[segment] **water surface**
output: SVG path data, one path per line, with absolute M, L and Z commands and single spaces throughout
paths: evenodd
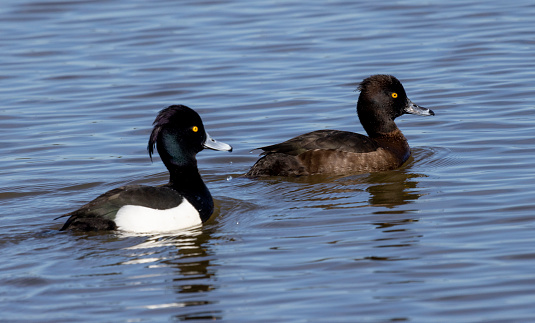
M 6 0 L 0 10 L 0 95 L 1 221 L 0 308 L 4 322 L 142 322 L 194 320 L 240 322 L 527 322 L 535 320 L 534 184 L 533 143 L 535 111 L 533 102 L 535 5 L 529 1 L 398 1 L 390 3 L 355 1 L 54 1 Z M 119 233 L 85 234 L 58 232 L 63 222 L 53 218 L 74 209 L 107 190 L 126 184 L 159 185 L 167 180 L 166 169 L 157 157 L 152 164 L 145 149 L 157 111 L 171 104 L 185 104 L 199 111 L 212 137 L 235 146 L 232 154 L 205 150 L 199 154 L 199 168 L 216 201 L 216 215 L 204 226 L 174 235 L 132 236 Z M 364 132 L 355 114 L 358 83 L 367 76 L 381 73 L 393 74 L 402 81 L 411 100 L 436 112 L 434 117 L 403 116 L 396 120 L 412 147 L 412 159 L 396 171 L 338 177 L 315 176 L 306 178 L 254 180 L 239 178 L 259 157 L 250 150 L 320 128 Z

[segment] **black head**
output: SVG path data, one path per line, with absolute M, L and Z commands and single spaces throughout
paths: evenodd
M 389 133 L 397 129 L 394 119 L 406 113 L 421 115 L 434 115 L 433 111 L 419 106 L 411 102 L 406 93 L 400 81 L 392 75 L 373 75 L 363 80 L 359 86 L 360 94 L 357 105 L 357 113 L 362 124 L 368 135 L 383 134 Z
M 210 137 L 205 130 L 203 123 L 199 115 L 195 111 L 188 107 L 183 105 L 172 105 L 160 111 L 153 124 L 154 127 L 150 136 L 148 147 L 149 155 L 151 159 L 156 145 L 159 154 L 165 164 L 169 167 L 169 163 L 178 166 L 187 165 L 191 164 L 196 165 L 195 155 L 205 148 L 209 148 L 217 150 L 226 150 L 231 151 L 232 147 L 226 144 L 217 142 Z

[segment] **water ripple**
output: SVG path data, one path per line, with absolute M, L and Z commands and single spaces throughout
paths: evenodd
M 2 318 L 7 321 L 66 322 L 74 321 L 223 320 L 231 322 L 300 321 L 380 322 L 395 321 L 530 322 L 535 318 L 532 308 L 533 280 L 528 269 L 533 267 L 533 133 L 533 19 L 535 7 L 531 1 L 396 2 L 314 1 L 159 1 L 63 1 L 5 0 L 0 10 L 2 106 L 0 110 L 2 171 L 0 197 L 3 212 L 0 244 L 4 261 L 0 268 Z M 165 168 L 156 157 L 152 164 L 145 151 L 153 120 L 158 110 L 171 104 L 185 104 L 199 111 L 211 136 L 236 147 L 232 155 L 208 151 L 199 153 L 199 169 L 215 199 L 216 214 L 205 226 L 173 236 L 58 233 L 61 222 L 52 220 L 113 187 L 132 183 L 158 185 L 168 181 Z M 402 81 L 411 100 L 436 112 L 435 118 L 400 117 L 396 121 L 410 143 L 414 156 L 399 170 L 343 177 L 252 180 L 240 177 L 259 157 L 250 150 L 320 128 L 364 132 L 355 114 L 358 82 L 376 73 L 394 74 Z

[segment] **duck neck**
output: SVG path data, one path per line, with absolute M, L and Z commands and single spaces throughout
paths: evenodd
M 184 166 L 176 166 L 178 165 L 166 165 L 168 169 L 170 174 L 169 185 L 170 186 L 177 189 L 183 186 L 187 187 L 196 183 L 201 179 L 198 169 L 196 165 Z
M 395 134 L 399 133 L 403 137 L 399 129 L 393 120 L 385 117 L 381 115 L 377 115 L 370 119 L 368 115 L 361 115 L 359 112 L 359 118 L 363 127 L 367 133 L 370 138 L 376 137 L 391 136 L 391 134 Z
M 197 164 L 196 155 L 202 148 L 197 150 L 186 144 L 179 143 L 179 136 L 174 133 L 165 130 L 158 138 L 157 145 L 157 149 L 161 159 L 167 168 L 170 175 L 169 182 L 166 186 L 178 192 L 187 199 L 199 213 L 202 221 L 204 222 L 210 218 L 214 208 L 212 196 L 203 181 L 198 171 Z
M 169 182 L 167 186 L 177 191 L 188 200 L 188 202 L 192 204 L 199 213 L 202 221 L 204 222 L 208 220 L 213 212 L 214 206 L 212 196 L 203 181 L 195 163 L 194 165 L 184 166 L 179 166 L 171 165 L 167 167 L 170 174 Z
M 387 133 L 379 133 L 369 134 L 370 138 L 377 142 L 379 146 L 392 152 L 397 156 L 403 156 L 402 161 L 405 162 L 409 158 L 411 153 L 409 145 L 407 140 L 399 129 L 397 127 L 394 131 Z

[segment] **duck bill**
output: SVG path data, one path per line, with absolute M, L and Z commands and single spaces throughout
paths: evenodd
M 408 98 L 407 104 L 405 108 L 405 112 L 411 114 L 423 116 L 432 116 L 436 114 L 430 109 L 425 108 L 415 104 L 410 100 Z
M 219 142 L 214 139 L 207 133 L 206 134 L 206 139 L 203 145 L 204 148 L 208 148 L 214 150 L 223 151 L 227 151 L 232 152 L 232 147 L 229 145 L 225 143 L 221 142 Z

